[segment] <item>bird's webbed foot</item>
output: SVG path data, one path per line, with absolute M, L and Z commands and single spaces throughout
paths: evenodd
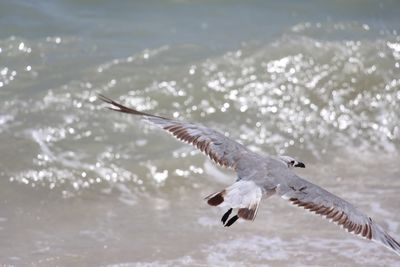
M 225 227 L 229 227 L 230 226 L 240 218 L 238 217 L 240 216 L 236 215 L 232 217 L 228 220 L 228 219 L 231 214 L 233 209 L 231 208 L 222 216 L 221 221 Z

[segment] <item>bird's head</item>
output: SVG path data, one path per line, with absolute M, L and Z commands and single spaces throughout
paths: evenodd
M 305 168 L 305 164 L 289 156 L 279 156 L 280 159 L 290 168 L 297 167 L 301 168 Z

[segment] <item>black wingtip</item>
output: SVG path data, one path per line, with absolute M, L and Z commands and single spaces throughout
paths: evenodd
M 169 120 L 167 118 L 139 111 L 133 108 L 129 108 L 105 96 L 99 93 L 97 93 L 97 95 L 100 100 L 109 104 L 113 106 L 107 108 L 114 111 L 122 112 L 123 113 L 127 113 L 135 115 L 152 117 Z
M 114 101 L 111 99 L 99 93 L 96 93 L 98 98 L 104 102 L 111 104 L 113 104 Z
M 126 113 L 137 115 L 153 116 L 153 115 L 138 111 L 135 109 L 129 108 L 107 97 L 99 93 L 97 94 L 98 98 L 102 101 L 113 106 L 109 107 L 106 107 L 110 110 Z

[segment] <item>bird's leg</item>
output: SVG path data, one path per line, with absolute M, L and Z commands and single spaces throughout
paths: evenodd
M 230 217 L 229 221 L 223 226 L 228 227 L 230 226 L 239 219 L 239 217 L 240 216 L 236 215 L 231 218 Z
M 231 208 L 222 216 L 221 221 L 224 225 L 225 223 L 229 217 L 232 211 L 232 208 Z
M 231 214 L 233 210 L 233 208 L 231 208 L 222 216 L 221 221 L 225 227 L 229 227 L 230 226 L 239 219 L 239 216 L 237 214 L 229 219 L 228 221 L 228 219 Z

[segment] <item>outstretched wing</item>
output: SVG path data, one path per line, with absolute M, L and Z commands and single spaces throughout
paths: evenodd
M 170 133 L 178 139 L 184 142 L 191 144 L 199 149 L 212 159 L 213 161 L 222 166 L 229 167 L 235 169 L 238 161 L 245 154 L 251 153 L 246 147 L 231 139 L 219 132 L 206 127 L 185 122 L 174 120 L 159 116 L 153 115 L 124 106 L 102 95 L 98 95 L 100 99 L 108 104 L 112 105 L 109 109 L 121 112 L 140 116 L 144 119 L 162 128 Z
M 369 217 L 360 211 L 351 204 L 318 186 L 295 175 L 294 175 L 287 180 L 286 186 L 281 187 L 278 191 L 282 198 L 287 199 L 293 204 L 320 215 L 340 226 L 351 233 L 382 244 L 400 255 L 400 244 Z

